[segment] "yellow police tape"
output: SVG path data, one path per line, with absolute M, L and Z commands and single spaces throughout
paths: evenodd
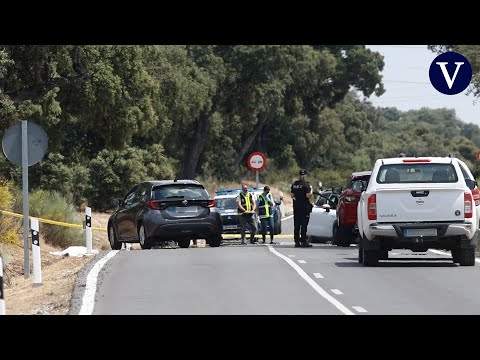
M 84 229 L 83 225 L 66 223 L 64 222 L 50 220 L 36 217 L 33 218 L 36 218 L 39 222 L 46 223 L 56 225 L 64 226 L 66 227 L 79 228 Z M 19 218 L 23 218 L 23 214 L 19 214 L 3 210 L 0 210 L 0 214 L 7 215 Z M 102 231 L 107 232 L 107 230 L 102 228 L 92 227 L 92 230 L 98 231 Z M 29 217 L 32 218 L 32 216 Z
M 56 221 L 35 217 L 39 222 L 68 227 L 77 228 L 83 228 L 83 225 L 66 223 L 64 222 Z M 7 215 L 19 218 L 23 218 L 23 214 L 19 214 L 3 210 L 0 210 L 0 214 Z M 293 234 L 287 235 L 275 235 L 274 238 L 293 238 Z M 227 240 L 238 239 L 241 237 L 238 235 L 235 237 L 226 237 L 224 233 L 223 239 Z M 92 230 L 99 231 L 107 232 L 107 230 L 102 228 L 92 227 Z M 259 238 L 263 236 L 260 234 L 256 234 L 254 237 Z M 248 238 L 251 236 L 247 233 L 246 236 Z M 268 239 L 270 234 L 267 234 Z

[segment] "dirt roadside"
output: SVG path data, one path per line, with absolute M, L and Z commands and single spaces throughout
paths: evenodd
M 29 278 L 25 279 L 23 273 L 24 259 L 23 246 L 19 246 L 0 244 L 0 251 L 4 256 L 4 296 L 7 315 L 64 315 L 68 314 L 73 291 L 78 273 L 93 260 L 95 256 L 72 257 L 53 255 L 49 253 L 65 250 L 44 243 L 40 238 L 41 246 L 42 278 L 42 286 L 33 286 L 33 273 L 31 269 Z M 105 250 L 110 250 L 107 233 L 103 231 L 93 231 L 93 248 L 98 251 Z M 92 212 L 92 227 L 106 229 L 110 213 Z M 289 194 L 284 193 L 284 216 L 292 215 L 292 202 Z M 277 200 L 279 195 L 276 189 L 272 189 Z M 139 244 L 134 244 L 132 249 L 140 249 Z M 30 251 L 30 268 L 32 269 L 32 257 Z

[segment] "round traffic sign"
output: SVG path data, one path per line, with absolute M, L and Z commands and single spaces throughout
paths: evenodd
M 27 144 L 28 150 L 27 154 L 28 166 L 31 166 L 39 162 L 44 156 L 48 147 L 48 138 L 44 130 L 40 126 L 33 122 L 27 120 Z M 2 145 L 3 151 L 8 160 L 17 165 L 22 165 L 22 121 L 13 124 L 6 130 L 2 139 Z
M 249 155 L 247 162 L 248 167 L 252 170 L 255 171 L 261 171 L 265 168 L 267 160 L 265 155 L 263 153 L 259 152 L 254 152 Z

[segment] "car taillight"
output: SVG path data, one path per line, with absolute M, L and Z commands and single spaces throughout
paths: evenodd
M 432 160 L 428 159 L 404 159 L 403 162 L 406 163 L 424 163 L 429 162 Z
M 153 201 L 149 201 L 145 203 L 152 209 L 158 209 L 162 208 L 160 206 L 160 202 L 159 200 L 155 200 Z
M 355 196 L 346 196 L 345 198 L 347 202 L 353 202 L 358 201 L 358 198 Z
M 216 201 L 214 199 L 210 199 L 209 201 L 208 199 L 208 207 L 215 207 L 216 205 Z
M 474 199 L 475 205 L 475 206 L 479 206 L 480 204 L 480 192 L 478 188 L 479 187 L 475 187 L 472 191 L 473 201 Z
M 472 218 L 473 214 L 472 199 L 472 195 L 468 192 L 464 192 L 464 208 L 465 218 Z
M 368 197 L 368 219 L 371 220 L 375 220 L 377 219 L 376 204 L 376 194 L 373 194 Z

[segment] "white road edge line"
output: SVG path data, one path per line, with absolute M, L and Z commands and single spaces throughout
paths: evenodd
M 332 292 L 337 295 L 342 295 L 343 293 L 343 292 L 337 289 L 331 289 Z
M 351 311 L 344 305 L 337 300 L 321 287 L 311 278 L 293 261 L 289 258 L 278 252 L 270 245 L 268 247 L 271 252 L 286 261 L 315 291 L 324 298 L 337 308 L 341 312 L 346 315 L 356 315 Z
M 287 255 L 290 257 L 295 257 L 297 255 Z
M 307 262 L 304 260 L 298 260 L 299 263 L 305 264 Z
M 356 306 L 352 306 L 353 309 L 360 313 L 362 313 L 369 312 L 363 308 L 364 307 Z
M 433 249 L 429 249 L 429 251 L 434 253 L 437 254 L 442 255 L 451 256 L 451 253 L 449 252 L 447 252 L 439 250 Z M 480 264 L 480 258 L 475 258 L 475 262 L 479 262 Z
M 113 250 L 108 253 L 94 265 L 90 271 L 87 276 L 85 290 L 79 315 L 91 315 L 93 312 L 96 290 L 98 275 L 100 271 L 107 261 L 117 254 L 121 250 Z
M 317 278 L 324 278 L 324 276 L 319 273 L 313 273 L 313 275 Z

